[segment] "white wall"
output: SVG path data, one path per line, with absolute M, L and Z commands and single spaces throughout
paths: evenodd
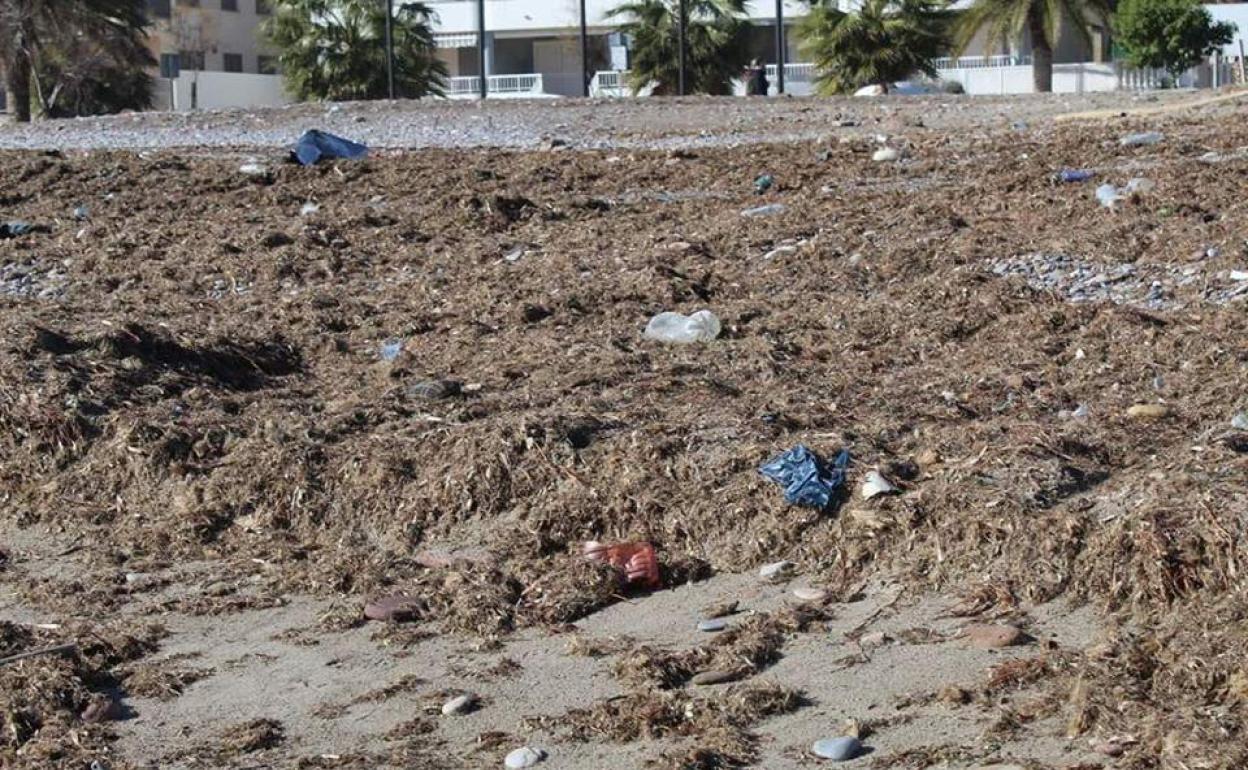
M 1053 74 L 1053 92 L 1058 93 L 1082 93 L 1159 88 L 1166 73 L 1158 71 L 1136 71 L 1123 69 L 1113 64 L 1082 63 L 1078 64 L 1055 64 Z M 967 94 L 976 95 L 1005 94 L 1025 94 L 1033 92 L 1033 67 L 1023 66 L 939 70 L 939 78 L 944 81 L 955 81 L 962 84 Z M 1185 74 L 1178 84 L 1185 87 L 1204 87 L 1209 85 L 1210 75 L 1207 68 L 1202 67 Z
M 217 109 L 271 106 L 293 103 L 294 99 L 286 93 L 280 76 L 243 73 L 197 72 L 183 71 L 180 77 L 171 81 L 157 77 L 154 93 L 154 105 L 159 109 L 176 109 L 183 111 L 191 109 L 191 98 L 192 84 L 197 82 L 197 109 Z

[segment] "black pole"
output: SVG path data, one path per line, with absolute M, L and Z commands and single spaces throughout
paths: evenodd
M 777 68 L 777 94 L 785 94 L 785 61 L 786 57 L 783 6 L 783 0 L 776 0 L 776 26 L 775 37 Z
M 390 101 L 396 99 L 394 75 L 394 62 L 393 35 L 392 25 L 393 17 L 393 0 L 386 0 L 385 37 L 385 41 L 387 68 L 388 93 Z
M 480 77 L 480 99 L 486 99 L 488 95 L 488 75 L 486 71 L 486 47 L 485 8 L 485 0 L 478 0 L 478 27 L 477 31 L 478 39 L 478 61 Z
M 582 96 L 588 98 L 590 95 L 589 52 L 587 30 L 586 0 L 580 0 L 580 44 L 582 79 Z
M 679 0 L 678 17 L 678 95 L 682 96 L 686 95 L 686 31 L 687 21 L 686 0 Z

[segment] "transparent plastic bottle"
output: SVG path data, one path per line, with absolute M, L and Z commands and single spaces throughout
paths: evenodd
M 663 312 L 653 317 L 647 325 L 645 332 L 647 338 L 665 342 L 684 344 L 713 340 L 720 334 L 721 326 L 719 319 L 709 310 L 701 310 L 689 316 L 673 312 Z
M 1125 147 L 1134 146 L 1145 146 L 1158 144 L 1164 140 L 1164 134 L 1154 131 L 1129 134 L 1120 138 L 1120 145 Z

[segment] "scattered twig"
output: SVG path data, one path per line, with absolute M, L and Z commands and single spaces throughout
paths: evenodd
M 32 650 L 16 654 L 6 657 L 0 659 L 0 667 L 26 659 L 38 656 L 63 653 L 75 651 L 77 648 L 77 643 L 69 643 Z

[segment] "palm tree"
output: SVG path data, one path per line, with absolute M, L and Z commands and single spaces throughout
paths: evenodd
M 858 10 L 848 14 L 838 10 L 834 0 L 824 0 L 812 6 L 810 13 L 799 26 L 803 52 L 816 66 L 818 90 L 825 95 L 851 93 L 865 86 L 877 85 L 887 91 L 895 82 L 905 80 L 917 73 L 936 78 L 935 60 L 949 50 L 949 16 L 941 0 L 865 0 Z
M 986 31 L 985 44 L 991 48 L 1017 42 L 1027 32 L 1032 44 L 1033 66 L 1033 80 L 1035 91 L 1045 93 L 1052 91 L 1053 52 L 1064 24 L 1073 24 L 1077 35 L 1086 44 L 1091 45 L 1089 26 L 1099 20 L 1103 25 L 1112 13 L 1113 0 L 975 0 L 970 8 L 963 12 L 958 21 L 955 47 L 958 52 L 964 51 L 981 31 Z
M 738 78 L 749 59 L 747 42 L 748 24 L 745 18 L 745 0 L 686 0 L 686 86 L 688 92 L 721 95 L 731 94 L 734 79 Z M 679 0 L 630 0 L 608 11 L 607 16 L 623 18 L 618 30 L 631 38 L 632 62 L 630 84 L 635 94 L 652 84 L 656 95 L 670 95 L 678 92 L 679 72 Z
M 31 117 L 32 80 L 40 59 L 58 40 L 65 41 L 68 35 L 97 40 L 121 40 L 128 47 L 133 40 L 145 37 L 147 24 L 144 0 L 0 0 L 0 65 L 5 71 L 7 90 L 12 101 L 15 118 L 20 122 L 28 122 Z
M 279 58 L 289 90 L 300 99 L 349 100 L 386 98 L 389 92 L 384 41 L 386 4 L 377 0 L 278 0 L 262 31 L 279 51 Z M 406 2 L 397 7 L 393 22 L 394 74 L 396 93 L 405 98 L 418 98 L 430 95 L 443 96 L 448 69 L 438 57 L 431 27 L 434 12 L 422 2 Z

